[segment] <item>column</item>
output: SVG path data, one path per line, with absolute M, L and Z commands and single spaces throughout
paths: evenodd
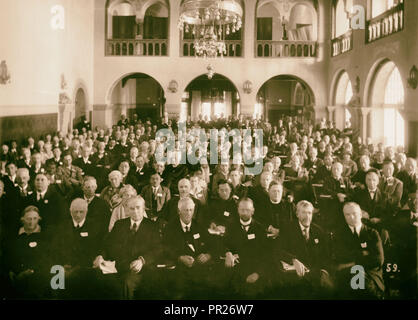
M 368 136 L 368 116 L 372 110 L 372 108 L 366 107 L 360 107 L 359 109 L 358 107 L 360 119 L 360 136 L 361 136 L 363 141 L 366 141 Z M 372 130 L 369 131 L 372 132 Z
M 328 121 L 333 122 L 337 121 L 336 120 L 335 112 L 336 110 L 336 106 L 327 106 L 328 116 Z
M 315 115 L 315 119 L 317 122 L 321 120 L 323 118 L 327 119 L 327 107 L 323 106 L 314 106 Z

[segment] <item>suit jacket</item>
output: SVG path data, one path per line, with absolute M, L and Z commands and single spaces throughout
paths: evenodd
M 65 200 L 56 192 L 51 188 L 49 186 L 43 200 L 37 201 L 37 193 L 35 192 L 28 196 L 24 207 L 31 205 L 38 207 L 42 219 L 40 223 L 41 227 L 47 230 L 47 229 L 52 228 L 60 224 L 69 214 L 68 212 L 69 210 L 68 206 Z
M 239 255 L 239 267 L 242 272 L 247 275 L 256 272 L 260 274 L 266 273 L 273 260 L 272 255 L 264 226 L 259 223 L 253 218 L 248 231 L 242 228 L 240 221 L 231 224 L 226 228 L 226 232 L 224 238 L 224 242 L 225 252 L 229 252 Z
M 239 219 L 237 210 L 237 206 L 234 200 L 231 198 L 228 200 L 218 199 L 213 199 L 206 208 L 206 211 L 204 220 L 205 226 L 209 226 L 213 221 L 217 225 L 227 226 L 229 224 Z
M 83 158 L 78 158 L 74 160 L 73 165 L 80 168 L 82 171 L 82 175 L 85 175 L 94 176 L 95 172 L 95 164 L 93 161 L 92 156 L 90 156 L 87 161 L 86 163 Z
M 403 190 L 403 182 L 396 178 L 393 178 L 393 181 L 390 185 L 386 179 L 382 179 L 379 185 L 380 190 L 388 200 L 388 201 L 393 208 L 396 208 L 400 206 L 400 202 L 402 198 Z
M 362 225 L 359 236 L 354 235 L 347 224 L 344 228 L 335 233 L 333 244 L 333 256 L 337 265 L 351 263 L 353 262 L 357 265 L 361 265 L 379 288 L 383 291 L 384 287 L 382 271 L 382 267 L 384 260 L 384 253 L 381 238 L 376 230 L 365 225 Z M 352 277 L 349 269 L 341 271 L 342 275 Z
M 330 259 L 329 242 L 326 233 L 318 226 L 312 223 L 309 228 L 309 238 L 306 242 L 297 218 L 289 224 L 287 228 L 283 228 L 279 237 L 279 245 L 280 251 L 278 256 L 280 260 L 282 260 L 292 265 L 292 259 L 297 259 L 303 263 L 312 272 L 317 273 L 322 269 L 329 270 L 330 264 Z
M 64 181 L 65 180 L 69 183 L 74 186 L 80 186 L 83 180 L 82 170 L 78 167 L 73 165 L 69 168 L 61 166 L 57 168 L 56 174 L 63 177 Z
M 368 189 L 363 189 L 357 191 L 353 196 L 353 200 L 359 204 L 362 210 L 366 211 L 369 215 L 370 218 L 374 218 L 374 217 L 386 220 L 391 213 L 393 216 L 393 212 L 390 212 L 390 208 L 387 207 L 388 203 L 387 199 L 383 193 L 378 189 L 377 189 L 373 199 L 371 199 Z
M 144 269 L 153 268 L 161 253 L 161 247 L 159 234 L 155 224 L 146 218 L 144 218 L 138 228 L 137 232 L 133 233 L 130 229 L 130 217 L 116 222 L 111 232 L 106 236 L 102 250 L 102 254 L 105 260 L 115 260 L 118 273 L 125 273 L 129 271 L 131 262 L 138 259 L 141 255 L 145 261 Z
M 74 227 L 73 220 L 67 217 L 56 230 L 54 242 L 54 253 L 56 258 L 57 264 L 64 265 L 78 266 L 90 268 L 94 260 L 98 253 L 107 230 L 90 217 L 88 212 L 85 222 L 82 227 L 78 229 Z
M 403 206 L 408 200 L 408 195 L 411 193 L 417 192 L 416 191 L 418 187 L 418 175 L 417 173 L 412 176 L 408 175 L 408 174 L 405 170 L 401 170 L 396 177 L 403 182 L 403 193 L 401 201 L 401 205 Z
M 168 202 L 171 198 L 171 194 L 168 188 L 163 186 L 159 186 L 156 195 L 153 194 L 153 189 L 151 185 L 146 185 L 141 192 L 141 196 L 144 198 L 148 217 L 150 218 L 155 217 L 159 217 L 162 211 Z
M 208 233 L 206 228 L 195 221 L 192 221 L 190 231 L 186 234 L 181 227 L 180 217 L 169 222 L 163 232 L 163 242 L 165 250 L 165 256 L 168 261 L 167 262 L 171 264 L 177 264 L 178 259 L 180 256 L 187 255 L 191 256 L 196 259 L 201 254 L 209 254 L 213 255 Z
M 255 187 L 249 188 L 248 193 L 249 198 L 253 199 L 255 211 L 254 216 L 256 220 L 267 228 L 270 220 L 269 214 L 267 210 L 266 209 L 270 203 L 270 199 L 268 193 L 260 186 Z

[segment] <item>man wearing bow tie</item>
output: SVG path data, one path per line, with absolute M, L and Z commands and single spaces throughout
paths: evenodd
M 225 258 L 225 264 L 227 275 L 229 275 L 232 286 L 229 290 L 233 290 L 232 294 L 240 296 L 255 297 L 263 293 L 266 287 L 267 280 L 266 278 L 269 273 L 269 269 L 271 266 L 272 256 L 270 256 L 271 249 L 267 240 L 267 234 L 264 227 L 253 218 L 254 214 L 254 208 L 253 201 L 249 198 L 242 198 L 238 204 L 238 210 L 239 218 L 236 222 L 232 222 L 226 229 L 224 244 L 226 253 Z
M 313 211 L 314 207 L 310 202 L 303 200 L 297 203 L 296 210 L 297 220 L 291 221 L 287 227 L 282 229 L 282 233 L 279 239 L 277 255 L 278 259 L 277 264 L 282 273 L 283 279 L 287 285 L 286 288 L 292 290 L 291 293 L 304 298 L 320 297 L 324 292 L 325 288 L 330 289 L 332 285 L 330 281 L 330 275 L 329 242 L 326 233 L 317 225 L 312 223 Z M 286 266 L 283 262 L 290 266 L 294 266 L 294 270 L 286 270 Z
M 93 264 L 95 268 L 98 268 L 107 261 L 116 261 L 115 266 L 117 270 L 116 279 L 116 284 L 122 282 L 123 286 L 120 297 L 124 299 L 132 299 L 140 295 L 145 294 L 145 290 L 153 290 L 153 283 L 145 283 L 155 270 L 156 260 L 160 255 L 160 238 L 155 224 L 151 221 L 144 217 L 145 213 L 145 200 L 140 196 L 136 196 L 127 200 L 124 205 L 129 218 L 118 220 L 104 241 L 101 253 L 95 260 Z
M 362 214 L 360 206 L 353 202 L 349 202 L 344 205 L 343 212 L 346 223 L 345 227 L 336 232 L 333 241 L 333 258 L 335 259 L 336 269 L 335 278 L 336 276 L 337 292 L 341 298 L 366 298 L 381 299 L 385 290 L 383 279 L 382 267 L 384 260 L 384 253 L 381 239 L 378 232 L 362 223 Z M 365 274 L 358 276 L 364 276 L 364 287 L 356 290 L 351 285 L 352 279 L 355 274 L 351 273 L 351 268 L 357 265 L 364 268 Z

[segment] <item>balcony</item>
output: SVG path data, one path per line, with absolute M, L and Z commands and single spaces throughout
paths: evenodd
M 256 40 L 256 57 L 273 58 L 301 57 L 317 57 L 317 42 L 313 41 L 280 41 L 260 40 Z
M 110 40 L 106 40 L 106 56 L 167 56 L 168 40 L 166 39 L 151 39 L 147 40 L 127 39 L 112 39 Z
M 378 16 L 366 22 L 366 43 L 371 43 L 375 41 L 393 34 L 403 30 L 404 24 L 404 3 L 402 2 L 397 5 L 397 6 Z
M 332 51 L 331 52 L 332 57 L 335 57 L 339 55 L 349 51 L 353 49 L 353 34 L 352 30 L 349 30 L 349 31 L 342 35 L 336 38 L 331 40 Z
M 225 41 L 226 49 L 226 54 L 224 54 L 224 57 L 241 57 L 242 55 L 242 40 L 227 40 Z M 188 39 L 186 40 L 182 40 L 181 49 L 181 56 L 184 57 L 195 57 L 194 40 Z

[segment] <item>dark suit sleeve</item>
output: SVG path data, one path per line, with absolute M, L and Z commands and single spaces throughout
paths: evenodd
M 370 236 L 368 243 L 369 248 L 368 252 L 370 253 L 367 255 L 363 255 L 361 261 L 358 263 L 362 265 L 367 269 L 381 268 L 383 264 L 384 260 L 384 255 L 382 243 L 380 236 L 376 230 L 372 229 L 373 230 L 369 230 Z

